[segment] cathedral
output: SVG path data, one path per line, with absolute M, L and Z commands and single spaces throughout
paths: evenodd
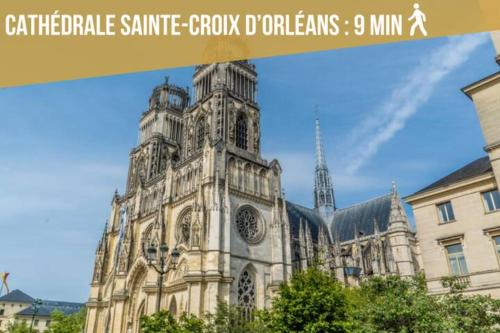
M 260 108 L 257 102 L 257 74 L 255 65 L 247 60 L 196 66 L 191 91 L 166 81 L 153 89 L 147 109 L 141 116 L 139 126 L 139 143 L 131 152 L 125 194 L 114 193 L 111 204 L 111 212 L 97 247 L 87 311 L 86 332 L 139 332 L 140 317 L 164 308 L 176 316 L 185 311 L 197 315 L 215 311 L 218 300 L 239 306 L 247 316 L 255 309 L 269 307 L 281 283 L 288 280 L 294 272 L 318 264 L 344 283 L 352 285 L 371 275 L 399 274 L 407 277 L 420 271 L 418 247 L 395 186 L 386 195 L 346 208 L 336 208 L 333 186 L 324 154 L 319 122 L 316 118 L 316 162 L 314 192 L 314 208 L 308 208 L 286 201 L 282 191 L 281 176 L 282 168 L 276 159 L 269 161 L 261 157 L 260 126 Z

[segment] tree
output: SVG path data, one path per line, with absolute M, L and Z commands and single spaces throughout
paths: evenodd
M 215 313 L 205 315 L 204 320 L 197 318 L 196 315 L 183 313 L 177 321 L 169 312 L 164 311 L 148 316 L 144 316 L 141 321 L 141 329 L 143 333 L 268 333 L 267 325 L 261 317 L 261 313 L 266 313 L 262 311 L 256 312 L 254 320 L 247 321 L 242 318 L 240 310 L 236 307 L 230 306 L 223 302 L 218 302 Z
M 207 332 L 214 333 L 264 333 L 269 332 L 268 330 L 267 323 L 261 318 L 268 313 L 263 310 L 261 311 L 255 311 L 252 319 L 248 320 L 243 317 L 241 309 L 237 307 L 229 305 L 225 302 L 219 301 L 217 305 L 215 313 L 211 314 L 206 314 Z
M 450 289 L 450 293 L 441 297 L 441 301 L 445 318 L 450 331 L 460 333 L 487 333 L 500 331 L 500 300 L 493 299 L 489 296 L 479 295 L 464 295 L 464 291 L 467 285 L 461 282 L 456 278 L 447 278 L 443 280 L 443 286 Z
M 191 314 L 182 314 L 178 322 L 172 314 L 163 310 L 150 316 L 144 316 L 141 321 L 141 332 L 146 333 L 206 333 L 207 327 L 204 321 Z
M 360 287 L 350 289 L 349 298 L 351 302 L 351 319 L 354 326 L 352 331 L 359 332 L 445 332 L 447 327 L 443 319 L 442 310 L 439 300 L 427 294 L 425 282 L 423 276 L 405 279 L 398 276 L 388 276 L 386 277 L 373 277 L 362 283 Z
M 499 332 L 500 318 L 500 300 L 495 300 L 488 296 L 462 294 L 467 286 L 454 278 L 448 278 L 443 281 L 444 286 L 450 288 L 450 293 L 440 296 L 428 295 L 424 277 L 421 275 L 413 278 L 402 278 L 398 276 L 376 277 L 370 278 L 362 284 L 360 288 L 354 288 L 350 290 L 351 316 L 355 332 L 399 332 L 403 333 L 422 332 L 486 333 Z
M 350 326 L 347 313 L 348 307 L 346 296 L 340 283 L 326 273 L 316 268 L 311 268 L 305 271 L 296 273 L 289 282 L 288 284 L 284 283 L 280 286 L 279 295 L 273 300 L 273 307 L 270 313 L 270 324 L 272 332 L 303 332 L 307 333 L 320 332 L 324 333 L 337 332 L 345 332 L 349 331 Z
M 24 321 L 16 320 L 12 323 L 11 323 L 8 325 L 6 333 L 30 333 L 30 328 L 26 322 Z M 33 332 L 38 332 L 37 330 L 33 330 Z
M 72 314 L 66 315 L 62 312 L 58 310 L 53 311 L 51 314 L 51 324 L 48 331 L 50 333 L 79 333 L 83 331 L 85 325 L 86 311 L 84 307 L 80 311 Z
M 146 333 L 179 333 L 179 327 L 175 319 L 169 312 L 163 310 L 150 316 L 143 316 L 141 319 L 141 332 Z

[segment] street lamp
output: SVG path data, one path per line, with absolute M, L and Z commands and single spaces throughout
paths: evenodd
M 171 259 L 167 266 L 167 260 L 169 248 L 164 242 L 158 246 L 153 243 L 151 243 L 147 249 L 147 262 L 149 267 L 153 267 L 159 275 L 158 280 L 158 296 L 156 302 L 156 312 L 160 312 L 160 307 L 162 291 L 163 281 L 163 276 L 171 270 L 175 270 L 177 265 L 180 254 L 176 247 L 171 251 L 170 256 Z
M 31 322 L 30 327 L 30 333 L 33 331 L 33 326 L 34 320 L 42 304 L 42 300 L 38 298 L 34 300 L 33 299 L 32 305 L 33 313 Z

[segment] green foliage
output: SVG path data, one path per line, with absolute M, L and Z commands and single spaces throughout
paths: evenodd
M 269 317 L 267 312 L 263 310 L 254 312 L 254 316 L 252 320 L 246 320 L 242 317 L 240 309 L 237 307 L 227 305 L 227 303 L 219 301 L 217 305 L 216 310 L 214 314 L 209 314 L 205 315 L 207 324 L 206 328 L 206 332 L 213 333 L 264 333 L 271 332 L 268 327 L 268 321 Z
M 446 327 L 443 321 L 440 306 L 436 299 L 427 295 L 423 277 L 418 277 L 411 279 L 402 279 L 396 275 L 383 278 L 379 277 L 371 278 L 362 284 L 360 288 L 352 289 L 351 294 L 352 305 L 351 314 L 355 332 L 444 332 Z
M 207 324 L 202 320 L 191 314 L 182 314 L 177 322 L 173 315 L 166 311 L 163 310 L 158 313 L 148 316 L 144 316 L 141 320 L 141 331 L 144 333 L 202 333 L 209 332 Z
M 441 297 L 441 301 L 444 315 L 450 331 L 460 333 L 481 333 L 500 332 L 500 300 L 493 299 L 489 296 L 477 295 L 464 295 L 463 292 L 466 286 L 465 284 L 457 279 L 452 278 L 443 281 L 443 286 L 450 288 L 450 293 Z
M 17 320 L 12 323 L 8 325 L 6 333 L 30 333 L 30 328 L 28 324 L 24 321 Z M 35 330 L 33 330 L 33 332 L 38 332 Z
M 205 315 L 203 320 L 191 315 L 184 314 L 177 320 L 166 311 L 142 318 L 142 332 L 147 333 L 301 333 L 318 333 L 341 332 L 368 333 L 382 332 L 391 333 L 426 333 L 430 332 L 467 333 L 487 333 L 500 332 L 500 301 L 487 296 L 473 295 L 464 295 L 465 284 L 453 278 L 447 279 L 444 283 L 450 290 L 450 294 L 439 296 L 428 295 L 424 277 L 402 278 L 397 276 L 375 277 L 366 280 L 358 287 L 346 288 L 321 270 L 313 268 L 306 271 L 295 274 L 288 284 L 282 284 L 270 310 L 255 311 L 253 319 L 248 321 L 242 319 L 240 310 L 223 302 L 218 303 L 215 313 Z M 12 331 L 16 333 L 25 333 L 28 331 Z
M 82 332 L 84 328 L 86 314 L 85 307 L 78 312 L 73 314 L 66 315 L 60 311 L 56 310 L 52 312 L 51 317 L 51 323 L 49 328 L 48 333 L 78 333 Z
M 271 319 L 271 327 L 273 332 L 306 332 L 308 333 L 319 332 L 327 333 L 332 332 L 345 332 L 349 331 L 348 313 L 347 312 L 348 306 L 346 296 L 339 282 L 327 274 L 316 268 L 312 268 L 305 271 L 295 274 L 289 283 L 281 285 L 279 295 L 273 300 L 273 307 L 270 315 Z
M 227 305 L 227 303 L 219 301 L 216 308 L 216 312 L 213 314 L 207 314 L 206 318 L 208 324 L 209 332 L 218 333 L 241 333 L 245 332 L 245 322 L 242 318 L 240 313 L 237 308 Z
M 350 311 L 354 325 L 354 332 L 405 332 L 443 332 L 466 333 L 487 333 L 500 332 L 498 325 L 500 325 L 500 301 L 487 296 L 475 295 L 463 295 L 466 284 L 454 278 L 448 278 L 444 281 L 444 285 L 450 288 L 450 293 L 442 296 L 428 296 L 423 275 L 408 280 L 397 276 L 375 277 L 368 280 L 359 287 L 352 289 L 349 297 L 353 306 Z
M 180 328 L 177 322 L 173 316 L 168 312 L 163 310 L 150 316 L 145 316 L 141 318 L 141 331 L 144 333 L 178 333 Z
M 241 314 L 238 308 L 230 306 L 223 302 L 219 302 L 216 309 L 215 313 L 211 314 L 206 314 L 204 321 L 191 314 L 184 314 L 177 320 L 168 312 L 164 311 L 148 316 L 143 317 L 141 323 L 141 328 L 143 333 L 253 333 L 264 333 L 268 332 L 263 320 L 259 317 L 261 312 L 257 312 L 255 320 L 249 321 L 242 320 Z

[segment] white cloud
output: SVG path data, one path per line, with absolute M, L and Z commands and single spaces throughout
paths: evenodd
M 347 156 L 346 170 L 348 174 L 354 174 L 374 155 L 382 145 L 392 139 L 397 132 L 404 128 L 408 119 L 422 108 L 432 95 L 439 83 L 448 75 L 464 63 L 477 48 L 488 40 L 488 36 L 483 34 L 458 37 L 452 37 L 442 46 L 432 52 L 404 79 L 400 83 L 393 91 L 388 100 L 377 110 L 369 115 L 352 133 L 347 145 L 349 147 L 357 147 Z

